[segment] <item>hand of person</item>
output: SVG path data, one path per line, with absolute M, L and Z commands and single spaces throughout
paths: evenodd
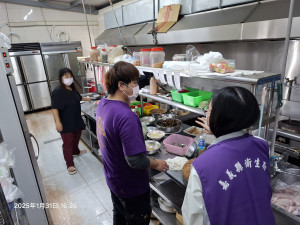
M 205 129 L 205 133 L 211 134 L 211 132 L 209 126 L 207 124 L 207 118 L 205 117 L 198 117 L 198 120 L 194 121 Z
M 56 122 L 56 128 L 58 132 L 61 132 L 63 130 L 63 126 L 61 122 Z
M 169 168 L 168 163 L 167 165 L 166 161 L 162 160 L 154 160 L 158 163 L 157 164 L 154 169 L 160 171 L 160 172 L 164 172 L 168 170 Z

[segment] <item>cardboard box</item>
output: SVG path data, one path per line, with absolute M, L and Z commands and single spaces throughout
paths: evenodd
M 157 20 L 155 26 L 155 32 L 158 33 L 164 33 L 168 31 L 178 20 L 179 12 L 180 14 L 180 9 L 181 5 L 179 4 L 174 4 L 166 6 L 165 6 L 159 10 L 159 12 Z M 148 32 L 148 33 L 152 33 L 152 29 L 151 28 Z

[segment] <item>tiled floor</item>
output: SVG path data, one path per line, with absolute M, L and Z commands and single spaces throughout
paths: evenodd
M 110 192 L 106 184 L 104 175 L 102 165 L 98 160 L 89 150 L 87 154 L 74 157 L 76 167 L 78 172 L 74 175 L 69 175 L 67 171 L 61 148 L 62 140 L 57 140 L 46 144 L 43 142 L 61 137 L 56 130 L 51 111 L 49 110 L 26 115 L 27 124 L 31 133 L 37 138 L 40 148 L 40 152 L 38 162 L 48 202 L 51 203 L 58 203 L 59 207 L 50 209 L 52 220 L 54 225 L 112 225 L 112 204 L 110 196 Z M 82 151 L 89 148 L 81 141 L 79 146 Z M 154 221 L 150 224 L 157 224 Z

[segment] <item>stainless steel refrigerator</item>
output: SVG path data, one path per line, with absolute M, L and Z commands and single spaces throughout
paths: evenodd
M 13 168 L 13 172 L 16 184 L 25 196 L 21 199 L 23 203 L 33 203 L 36 205 L 40 205 L 47 202 L 42 181 L 37 162 L 37 154 L 36 154 L 31 141 L 31 135 L 29 132 L 22 107 L 21 100 L 15 78 L 12 74 L 13 72 L 13 64 L 8 55 L 7 48 L 0 48 L 0 103 L 1 107 L 0 122 L 0 131 L 3 141 L 11 148 L 15 148 L 14 154 L 15 158 L 15 167 Z M 51 224 L 49 210 L 44 208 L 30 207 L 24 207 L 24 212 L 23 219 L 21 224 L 44 225 Z
M 41 43 L 41 47 L 42 53 L 46 68 L 49 83 L 51 92 L 59 85 L 58 73 L 61 68 L 70 68 L 72 71 L 76 81 L 75 85 L 77 89 L 80 93 L 84 93 L 84 86 L 87 86 L 85 74 L 81 64 L 78 63 L 77 58 L 78 57 L 82 56 L 82 50 L 80 41 L 76 42 L 72 42 L 68 43 L 57 42 Z
M 15 78 L 22 105 L 24 112 L 30 111 L 47 107 L 51 106 L 51 101 L 48 82 L 47 81 L 47 77 L 45 71 L 44 63 L 42 57 L 39 43 L 28 43 L 24 44 L 13 44 L 10 50 L 9 55 L 11 57 L 12 65 L 14 69 L 13 75 Z

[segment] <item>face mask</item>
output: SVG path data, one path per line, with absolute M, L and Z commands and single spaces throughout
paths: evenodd
M 66 86 L 70 86 L 73 82 L 73 78 L 65 78 L 63 81 L 63 82 Z
M 123 91 L 125 95 L 126 94 L 128 96 L 129 100 L 134 101 L 137 97 L 139 94 L 139 86 L 137 86 L 133 88 L 128 85 L 124 83 L 127 87 L 129 87 L 133 89 L 133 94 L 130 96 Z

